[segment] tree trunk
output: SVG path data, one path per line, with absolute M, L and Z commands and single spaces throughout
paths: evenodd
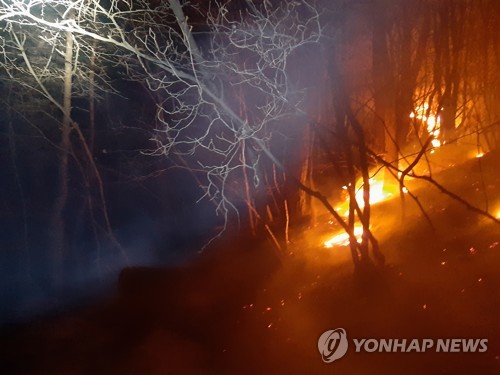
M 90 62 L 89 85 L 89 96 L 88 94 L 89 102 L 89 148 L 93 156 L 94 153 L 95 137 L 95 84 L 95 71 L 96 67 L 95 60 L 96 55 L 95 52 L 96 44 L 94 41 L 91 51 Z
M 385 151 L 385 160 L 396 166 L 398 165 L 398 155 L 397 136 L 395 116 L 395 107 L 394 82 L 387 44 L 388 23 L 389 23 L 387 14 L 389 7 L 386 0 L 374 0 L 372 46 L 373 81 L 374 89 L 375 119 L 374 128 L 376 132 L 376 139 L 384 140 L 378 146 Z
M 19 197 L 21 205 L 21 209 L 23 228 L 23 236 L 22 241 L 24 265 L 23 266 L 26 279 L 31 281 L 31 259 L 28 236 L 28 222 L 26 198 L 18 165 L 18 157 L 16 139 L 16 135 L 14 129 L 12 111 L 13 102 L 12 97 L 12 92 L 13 88 L 11 84 L 8 85 L 6 115 L 5 113 L 8 126 L 9 150 L 14 173 L 15 181 L 19 193 Z
M 65 68 L 64 75 L 63 120 L 61 130 L 61 137 L 59 145 L 59 160 L 58 193 L 53 210 L 51 230 L 52 230 L 52 248 L 53 252 L 52 259 L 53 264 L 52 273 L 53 286 L 57 289 L 61 287 L 63 282 L 63 259 L 65 243 L 65 234 L 66 228 L 65 224 L 64 211 L 68 197 L 68 169 L 69 155 L 71 147 L 70 137 L 71 129 L 71 111 L 72 89 L 73 51 L 73 37 L 71 32 L 66 32 Z
M 302 152 L 302 162 L 300 176 L 300 182 L 314 189 L 313 176 L 313 161 L 314 139 L 314 135 L 311 127 L 304 128 L 304 137 L 301 150 Z M 316 213 L 313 206 L 312 197 L 308 194 L 300 190 L 299 192 L 298 207 L 299 215 L 303 218 L 310 217 L 309 224 L 314 225 L 316 222 Z

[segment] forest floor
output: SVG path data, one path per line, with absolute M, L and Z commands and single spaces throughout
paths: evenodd
M 347 247 L 324 248 L 323 241 L 340 229 L 325 217 L 321 224 L 303 231 L 291 238 L 290 252 L 279 263 L 268 246 L 239 238 L 226 238 L 214 251 L 208 251 L 192 264 L 169 270 L 132 269 L 122 273 L 116 298 L 84 311 L 17 327 L 4 327 L 0 341 L 1 374 L 95 375 L 100 374 L 140 375 L 159 374 L 422 374 L 500 374 L 500 226 L 488 218 L 478 215 L 424 182 L 413 180 L 407 185 L 418 196 L 432 223 L 432 227 L 414 203 L 407 196 L 403 220 L 399 197 L 373 206 L 373 230 L 386 257 L 386 266 L 369 276 L 360 277 L 353 272 L 352 261 Z M 330 364 L 323 363 L 317 348 L 318 338 L 325 330 L 344 327 L 349 338 L 433 338 L 488 338 L 488 350 L 483 353 L 436 353 L 433 349 L 422 353 L 357 353 L 351 340 L 346 356 Z M 436 172 L 433 177 L 449 189 L 484 209 L 487 195 L 490 212 L 500 212 L 500 154 L 498 150 Z

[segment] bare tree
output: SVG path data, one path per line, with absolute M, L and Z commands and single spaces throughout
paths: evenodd
M 54 113 L 49 114 L 54 129 L 58 129 L 58 140 L 54 141 L 58 155 L 58 181 L 56 185 L 57 192 L 51 216 L 49 229 L 52 245 L 52 277 L 56 287 L 62 285 L 63 262 L 65 249 L 68 245 L 66 240 L 67 226 L 67 218 L 64 214 L 69 196 L 69 172 L 71 159 L 88 164 L 90 169 L 82 172 L 86 173 L 85 179 L 96 175 L 99 183 L 104 217 L 108 234 L 114 239 L 107 214 L 100 176 L 91 151 L 92 146 L 88 144 L 86 138 L 76 122 L 72 118 L 72 102 L 74 96 L 84 96 L 87 92 L 93 97 L 107 91 L 113 91 L 103 73 L 96 81 L 92 64 L 87 63 L 94 57 L 95 48 L 75 36 L 71 31 L 49 32 L 41 30 L 31 23 L 22 24 L 7 23 L 2 36 L 2 60 L 0 67 L 4 73 L 3 81 L 8 81 L 10 85 L 21 85 L 26 91 L 37 94 L 46 101 L 44 106 L 40 101 L 38 111 L 43 112 L 48 105 L 54 107 L 60 116 Z M 46 5 L 37 9 L 52 19 L 59 17 L 64 20 L 71 20 L 75 18 L 74 7 L 63 8 Z M 74 131 L 85 151 L 82 156 L 76 155 L 71 136 Z M 91 193 L 87 191 L 90 200 Z
M 274 7 L 267 1 L 257 5 L 250 1 L 245 2 L 243 11 L 235 12 L 231 4 L 210 4 L 204 10 L 207 20 L 202 27 L 187 22 L 200 16 L 202 8 L 192 4 L 181 6 L 179 1 L 173 0 L 155 5 L 145 2 L 114 1 L 105 6 L 96 1 L 57 1 L 1 2 L 0 20 L 6 29 L 14 32 L 31 28 L 36 29 L 44 42 L 57 50 L 61 33 L 68 33 L 77 41 L 75 51 L 84 51 L 92 57 L 96 43 L 107 46 L 107 53 L 100 53 L 100 58 L 124 66 L 130 79 L 146 82 L 150 90 L 158 93 L 158 119 L 161 125 L 151 137 L 156 145 L 148 154 L 189 156 L 190 169 L 201 172 L 205 196 L 216 203 L 217 211 L 226 218 L 231 212 L 239 216 L 238 205 L 242 202 L 252 205 L 238 190 L 230 187 L 244 177 L 248 188 L 261 186 L 269 175 L 263 160 L 267 159 L 284 171 L 283 164 L 271 149 L 277 123 L 283 123 L 304 112 L 300 106 L 305 91 L 291 85 L 291 62 L 301 48 L 318 42 L 321 35 L 318 10 L 305 1 L 288 1 Z M 239 111 L 238 92 L 246 102 L 246 111 Z M 70 18 L 61 16 L 70 11 L 75 15 Z

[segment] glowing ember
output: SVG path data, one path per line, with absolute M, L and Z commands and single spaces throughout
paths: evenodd
M 328 240 L 324 242 L 324 247 L 327 248 L 331 248 L 335 246 L 345 246 L 349 245 L 349 236 L 347 233 L 343 232 L 341 233 L 336 235 Z M 363 233 L 363 227 L 361 226 L 355 226 L 354 230 L 354 234 L 356 238 L 359 242 Z
M 484 153 L 478 153 L 478 155 L 477 153 L 475 157 L 478 158 L 482 158 L 484 155 Z

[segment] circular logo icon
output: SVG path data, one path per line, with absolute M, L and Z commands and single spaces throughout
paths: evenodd
M 322 357 L 322 360 L 326 363 L 330 363 L 336 360 L 342 358 L 346 354 L 348 347 L 348 343 L 346 331 L 342 328 L 336 328 L 338 329 L 329 330 L 325 332 L 319 337 L 318 344 L 318 349 Z

